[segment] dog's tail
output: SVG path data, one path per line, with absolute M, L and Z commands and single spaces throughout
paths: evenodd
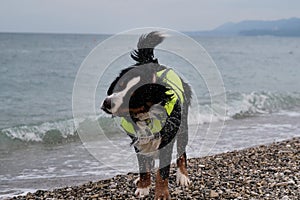
M 131 54 L 132 59 L 133 59 L 138 63 L 135 65 L 140 65 L 153 62 L 154 63 L 158 63 L 157 59 L 154 58 L 154 48 L 163 41 L 165 37 L 162 33 L 157 31 L 154 31 L 147 34 L 142 35 L 139 39 L 137 46 L 138 49 L 133 51 Z

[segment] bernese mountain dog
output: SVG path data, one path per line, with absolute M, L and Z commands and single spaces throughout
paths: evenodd
M 107 92 L 107 96 L 102 104 L 101 109 L 113 116 L 121 117 L 121 126 L 132 140 L 132 144 L 136 152 L 139 166 L 139 178 L 135 181 L 137 188 L 135 192 L 137 197 L 143 197 L 149 194 L 151 182 L 151 170 L 154 166 L 154 159 L 159 159 L 159 168 L 157 171 L 155 180 L 155 199 L 170 199 L 168 183 L 173 147 L 176 139 L 177 149 L 177 164 L 176 183 L 184 186 L 188 186 L 190 182 L 187 171 L 187 165 L 186 148 L 188 141 L 188 110 L 190 105 L 192 93 L 189 85 L 171 68 L 161 65 L 154 56 L 154 48 L 164 40 L 164 36 L 161 32 L 153 31 L 140 37 L 137 45 L 137 49 L 131 52 L 131 58 L 137 63 L 122 70 L 119 75 L 111 84 Z

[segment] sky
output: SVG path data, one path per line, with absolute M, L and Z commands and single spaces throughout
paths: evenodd
M 272 20 L 295 17 L 300 17 L 300 0 L 0 0 L 0 32 L 22 32 L 55 33 L 116 33 L 134 28 L 149 27 L 160 27 L 183 31 L 211 30 L 224 23 L 229 22 L 238 22 L 244 20 Z

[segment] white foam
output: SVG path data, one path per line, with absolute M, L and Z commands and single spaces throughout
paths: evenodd
M 7 136 L 13 139 L 18 139 L 22 141 L 31 142 L 40 142 L 43 140 L 43 136 L 45 135 L 47 131 L 53 130 L 57 130 L 61 132 L 63 137 L 67 137 L 69 135 L 73 135 L 75 131 L 73 120 L 63 120 L 65 121 L 50 122 L 46 122 L 39 125 L 26 125 L 9 128 L 3 129 L 2 128 L 1 132 L 5 133 Z
M 37 190 L 34 189 L 20 188 L 20 189 L 18 188 L 10 190 L 2 191 L 1 190 L 0 199 L 4 199 L 3 200 L 8 198 L 12 198 L 18 196 L 23 196 L 27 195 L 28 192 L 33 193 Z
M 288 111 L 280 111 L 280 112 L 276 114 L 290 117 L 300 117 L 300 112 Z
M 198 114 L 196 111 L 192 110 L 189 112 L 188 121 L 189 125 L 199 125 L 213 123 L 222 121 L 230 119 L 228 116 L 223 116 L 215 112 L 208 106 L 200 106 L 200 110 Z
M 289 93 L 284 94 L 280 93 L 264 92 L 238 93 L 228 92 L 228 96 L 227 100 L 228 104 L 228 116 L 235 118 L 236 117 L 245 117 L 257 114 L 267 114 L 277 112 L 291 108 L 291 107 L 299 105 L 299 101 L 300 99 L 299 94 Z M 298 115 L 294 113 L 291 113 L 292 116 Z

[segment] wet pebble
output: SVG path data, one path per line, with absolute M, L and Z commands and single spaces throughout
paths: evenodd
M 267 145 L 263 145 L 238 151 L 229 152 L 206 157 L 189 159 L 188 164 L 189 168 L 188 171 L 192 184 L 187 188 L 176 186 L 175 169 L 175 165 L 172 165 L 169 186 L 172 199 L 271 199 L 300 199 L 300 138 L 295 138 L 290 140 Z M 25 196 L 19 196 L 11 199 L 49 199 L 53 200 L 58 199 L 81 199 L 85 200 L 90 199 L 94 200 L 115 199 L 136 199 L 134 194 L 135 190 L 135 186 L 133 182 L 139 175 L 135 173 L 129 173 L 126 175 L 118 175 L 110 179 L 87 183 L 83 185 L 56 189 L 52 191 L 45 191 L 39 190 L 34 193 L 29 193 Z M 149 196 L 143 199 L 154 199 L 154 173 Z

